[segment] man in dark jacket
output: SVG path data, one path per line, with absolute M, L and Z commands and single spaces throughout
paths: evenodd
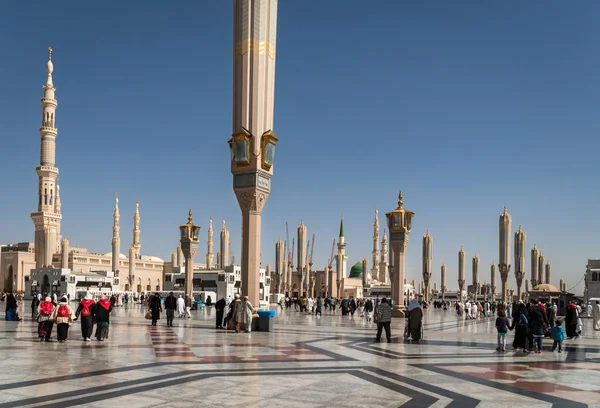
M 223 327 L 223 316 L 226 305 L 226 301 L 224 297 L 217 301 L 215 305 L 216 315 L 216 328 L 218 329 L 222 329 Z
M 165 300 L 164 303 L 167 316 L 167 326 L 168 326 L 172 327 L 175 311 L 177 308 L 177 299 L 174 297 L 173 292 L 170 292 L 168 296 Z

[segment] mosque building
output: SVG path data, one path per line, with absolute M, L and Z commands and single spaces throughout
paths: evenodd
M 91 252 L 86 248 L 71 246 L 67 238 L 61 235 L 61 223 L 62 219 L 60 193 L 58 181 L 59 171 L 55 164 L 56 140 L 58 133 L 56 125 L 56 109 L 58 104 L 53 83 L 53 72 L 52 49 L 50 48 L 46 66 L 47 76 L 41 100 L 42 111 L 40 164 L 36 168 L 38 179 L 38 199 L 37 210 L 31 214 L 35 232 L 34 241 L 2 246 L 0 253 L 0 290 L 23 293 L 27 297 L 40 293 L 67 293 L 65 284 L 69 284 L 69 291 L 74 293 L 86 290 L 111 292 L 123 291 L 140 293 L 163 290 L 165 277 L 179 273 L 184 268 L 184 257 L 180 246 L 173 253 L 170 261 L 165 261 L 158 256 L 142 255 L 140 203 L 137 199 L 133 219 L 132 242 L 126 255 L 120 252 L 120 211 L 118 194 L 114 202 L 112 251 L 104 254 Z M 194 263 L 194 271 L 210 271 L 234 267 L 233 260 L 229 258 L 230 248 L 229 233 L 223 220 L 220 248 L 214 264 L 212 218 L 209 222 L 206 263 Z M 263 272 L 262 284 L 266 283 Z M 231 287 L 236 285 L 232 280 Z

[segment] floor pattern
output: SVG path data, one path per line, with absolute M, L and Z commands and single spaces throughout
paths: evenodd
M 446 311 L 426 310 L 424 340 L 409 344 L 402 339 L 404 321 L 393 321 L 393 343 L 374 343 L 374 325 L 357 316 L 350 318 L 327 314 L 319 317 L 290 310 L 278 310 L 273 332 L 236 333 L 214 329 L 214 310 L 197 311 L 191 319 L 176 319 L 173 327 L 167 327 L 163 318 L 156 327 L 145 321 L 141 306 L 131 305 L 113 311 L 109 341 L 88 343 L 81 341 L 77 322 L 72 326 L 68 343 L 39 343 L 35 337 L 36 325 L 30 318 L 18 323 L 0 321 L 0 407 L 104 407 L 116 404 L 136 407 L 189 407 L 207 404 L 211 406 L 280 407 L 300 404 L 304 407 L 539 407 L 600 407 L 600 333 L 592 331 L 590 321 L 585 322 L 584 336 L 578 340 L 565 342 L 563 353 L 524 354 L 517 352 L 496 352 L 493 319 L 463 320 Z

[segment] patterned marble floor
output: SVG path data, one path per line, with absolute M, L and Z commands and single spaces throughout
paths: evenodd
M 234 333 L 214 330 L 214 310 L 194 312 L 194 319 L 176 319 L 174 328 L 166 327 L 164 316 L 156 328 L 143 318 L 144 311 L 137 305 L 115 309 L 108 342 L 81 342 L 79 324 L 73 324 L 68 343 L 39 343 L 36 338 L 36 324 L 29 317 L 21 322 L 0 322 L 0 407 L 194 407 L 199 405 L 211 407 L 243 406 L 248 407 L 444 407 L 600 407 L 600 332 L 591 331 L 591 320 L 584 321 L 584 338 L 566 342 L 563 354 L 546 351 L 542 355 L 495 351 L 496 338 L 493 319 L 470 321 L 459 320 L 451 311 L 427 310 L 424 341 L 416 344 L 405 343 L 402 338 L 404 321 L 393 322 L 393 343 L 374 343 L 374 326 L 357 317 L 350 318 L 325 314 L 320 317 L 278 310 L 273 332 Z

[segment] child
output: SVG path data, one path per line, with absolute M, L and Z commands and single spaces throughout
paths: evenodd
M 498 351 L 506 351 L 506 339 L 508 328 L 508 321 L 505 313 L 503 309 L 499 309 L 497 315 L 496 323 L 495 323 L 497 331 L 497 343 L 498 347 L 495 349 Z
M 561 327 L 561 323 L 560 319 L 555 321 L 555 326 L 551 328 L 552 338 L 554 341 L 553 345 L 551 349 L 552 351 L 556 351 L 555 350 L 558 345 L 558 353 L 562 353 L 562 343 L 564 339 L 565 335 L 565 332 L 563 327 Z

